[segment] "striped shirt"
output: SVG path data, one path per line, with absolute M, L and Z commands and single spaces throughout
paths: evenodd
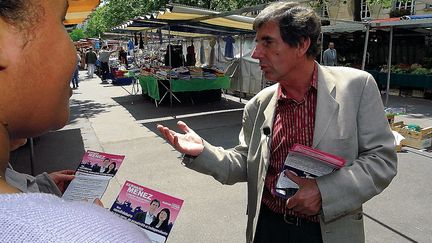
M 317 65 L 315 64 L 310 88 L 306 93 L 302 101 L 299 102 L 291 98 L 286 97 L 280 85 L 278 91 L 278 99 L 275 112 L 275 115 L 272 132 L 273 131 L 270 154 L 270 161 L 265 181 L 262 202 L 271 210 L 277 213 L 284 213 L 306 218 L 315 221 L 319 220 L 316 216 L 308 217 L 298 215 L 285 207 L 286 201 L 278 196 L 274 193 L 278 175 L 283 170 L 284 162 L 290 149 L 296 143 L 308 146 L 312 146 L 315 120 L 315 115 L 317 99 L 317 83 L 318 77 Z

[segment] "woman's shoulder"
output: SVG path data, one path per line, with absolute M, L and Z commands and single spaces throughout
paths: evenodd
M 52 195 L 40 193 L 22 193 L 16 194 L 0 195 L 0 227 L 3 229 L 21 229 L 12 231 L 4 230 L 0 233 L 0 241 L 8 239 L 12 239 L 12 241 L 26 241 L 31 237 L 36 242 L 46 242 L 52 240 L 56 242 L 77 242 L 84 241 L 97 242 L 114 240 L 116 239 L 120 242 L 126 238 L 134 242 L 142 241 L 146 242 L 147 237 L 143 231 L 135 225 L 112 214 L 105 209 L 91 203 L 81 202 L 68 202 Z M 112 228 L 110 236 L 101 232 L 93 231 L 97 228 Z M 1 233 L 7 231 L 7 235 Z M 22 238 L 23 234 L 26 239 Z

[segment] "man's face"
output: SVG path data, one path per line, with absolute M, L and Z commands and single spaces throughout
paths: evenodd
M 260 67 L 263 72 L 266 79 L 272 81 L 279 82 L 288 80 L 291 73 L 295 67 L 298 56 L 297 48 L 290 46 L 282 40 L 278 24 L 278 23 L 271 21 L 265 23 L 257 30 L 256 39 L 256 47 L 251 57 L 259 60 Z
M 149 207 L 149 210 L 148 211 L 152 214 L 154 214 L 159 207 L 159 203 L 157 202 L 152 202 Z
M 72 42 L 63 25 L 67 4 L 67 0 L 35 0 L 34 4 L 39 12 L 39 18 L 34 25 L 23 30 L 16 28 L 0 19 L 0 41 L 1 59 L 7 61 L 0 64 L 0 78 L 2 85 L 0 92 L 0 110 L 4 115 L 3 119 L 10 124 L 9 129 L 13 137 L 30 137 L 47 131 L 61 128 L 67 123 L 69 116 L 69 99 L 71 92 L 69 84 L 76 65 L 76 55 Z
M 332 49 L 334 49 L 334 43 L 330 42 L 329 44 L 329 48 Z
M 110 161 L 109 159 L 105 159 L 103 162 L 103 166 L 106 167 L 109 165 Z

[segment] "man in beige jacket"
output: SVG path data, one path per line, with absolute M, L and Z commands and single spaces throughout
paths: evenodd
M 265 9 L 255 18 L 254 25 L 256 32 L 256 48 L 253 55 L 259 62 L 266 78 L 277 83 L 263 90 L 248 102 L 245 106 L 238 146 L 229 150 L 215 147 L 204 141 L 183 122 L 177 123 L 184 134 L 177 133 L 161 125 L 157 127 L 171 145 L 186 156 L 183 162 L 189 168 L 212 176 L 223 184 L 233 184 L 237 182 L 248 182 L 248 222 L 246 236 L 246 242 L 330 242 L 364 242 L 364 232 L 361 205 L 385 189 L 396 174 L 397 158 L 394 148 L 394 139 L 385 116 L 380 95 L 373 77 L 368 73 L 355 69 L 340 67 L 323 67 L 314 61 L 319 51 L 317 40 L 320 32 L 320 20 L 312 10 L 291 2 L 276 2 Z M 274 193 L 276 179 L 293 143 L 300 143 L 344 158 L 347 164 L 339 170 L 318 178 L 301 178 L 289 172 L 287 176 L 299 186 L 299 190 L 288 200 L 283 200 Z

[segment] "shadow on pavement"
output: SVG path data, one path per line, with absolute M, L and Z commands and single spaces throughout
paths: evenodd
M 82 101 L 74 99 L 70 99 L 70 119 L 69 124 L 73 124 L 76 123 L 79 118 L 90 118 L 94 117 L 98 114 L 102 113 L 109 112 L 109 108 L 110 108 L 116 105 L 108 105 L 95 102 L 91 100 L 84 100 Z
M 197 104 L 185 104 L 175 103 L 171 109 L 167 104 L 156 107 L 154 103 L 147 99 L 145 99 L 141 96 L 127 96 L 112 98 L 118 103 L 124 107 L 136 120 L 151 131 L 158 135 L 157 124 L 162 124 L 169 127 L 174 130 L 179 131 L 176 124 L 178 120 L 184 121 L 191 128 L 207 141 L 214 145 L 221 146 L 225 148 L 231 148 L 238 144 L 238 135 L 241 128 L 241 124 L 244 104 L 229 100 L 222 99 L 221 101 Z M 216 112 L 212 114 L 207 112 Z M 202 114 L 199 113 L 206 112 Z
M 233 112 L 221 113 L 216 114 L 200 116 L 189 117 L 182 119 L 185 123 L 205 140 L 213 145 L 222 147 L 226 149 L 234 147 L 238 144 L 238 137 L 241 127 L 242 111 L 237 111 Z M 181 133 L 176 124 L 179 119 L 173 119 L 161 122 L 153 122 L 141 124 L 153 132 L 159 135 L 159 132 L 156 127 L 159 123 Z
M 36 175 L 45 172 L 50 172 L 68 169 L 75 170 L 79 164 L 85 151 L 80 129 L 73 129 L 69 130 L 62 130 L 54 132 L 51 132 L 34 139 L 34 174 Z M 10 163 L 16 171 L 23 173 L 31 174 L 30 148 L 29 142 L 24 146 L 11 153 Z
M 137 120 L 142 120 L 160 118 L 172 116 L 176 116 L 194 113 L 226 110 L 243 108 L 244 104 L 236 102 L 231 100 L 227 100 L 223 99 L 219 101 L 204 103 L 195 104 L 187 103 L 173 103 L 172 109 L 168 104 L 162 104 L 156 107 L 154 102 L 139 95 L 134 96 L 125 96 L 112 98 L 118 103 L 128 110 L 133 117 Z

